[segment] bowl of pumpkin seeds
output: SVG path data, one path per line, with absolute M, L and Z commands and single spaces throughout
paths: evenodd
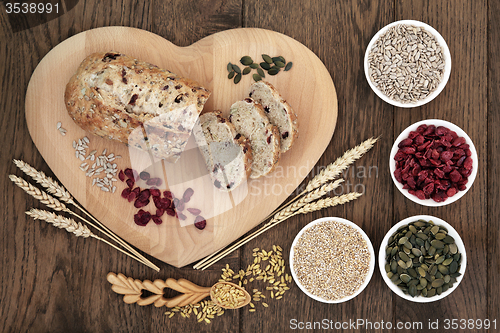
M 416 20 L 401 20 L 387 25 L 377 32 L 371 40 L 366 50 L 364 60 L 364 69 L 367 81 L 374 92 L 386 102 L 395 106 L 406 108 L 417 107 L 425 104 L 437 97 L 447 84 L 451 71 L 451 55 L 445 40 L 436 30 L 427 24 Z
M 394 225 L 385 236 L 381 244 L 379 252 L 379 269 L 384 280 L 391 290 L 399 296 L 412 302 L 425 303 L 439 300 L 451 294 L 460 284 L 466 269 L 466 251 L 462 239 L 454 228 L 443 220 L 436 217 L 425 215 L 419 215 L 407 218 Z

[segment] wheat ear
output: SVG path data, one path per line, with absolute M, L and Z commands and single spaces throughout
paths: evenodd
M 50 212 L 33 208 L 30 211 L 24 212 L 29 216 L 36 220 L 41 220 L 45 221 L 54 226 L 65 230 L 72 233 L 78 237 L 82 237 L 86 238 L 91 237 L 101 241 L 121 252 L 140 262 L 141 262 L 138 258 L 124 251 L 113 244 L 102 238 L 92 233 L 90 229 L 86 226 L 69 218 Z
M 95 218 L 82 207 L 75 202 L 71 194 L 61 185 L 41 171 L 37 170 L 24 161 L 14 159 L 13 162 L 18 168 L 31 177 L 38 183 L 47 189 L 48 192 L 58 197 L 62 201 L 71 204 L 82 212 L 96 224 L 100 226 L 99 230 L 138 257 L 148 266 L 158 271 L 159 271 L 159 268 L 142 255 L 126 242 L 114 234 L 114 233 Z M 69 212 L 85 221 L 88 221 L 71 211 Z M 106 230 L 104 232 L 100 229 Z
M 303 193 L 309 192 L 317 188 L 323 184 L 338 177 L 341 173 L 344 170 L 355 161 L 362 157 L 364 154 L 370 150 L 378 139 L 379 138 L 370 138 L 357 146 L 345 152 L 341 157 L 337 158 L 337 160 L 330 164 L 311 180 L 306 187 L 305 191 Z
M 111 238 L 115 239 L 105 231 L 98 226 L 89 221 L 81 216 L 75 213 L 66 207 L 65 204 L 43 191 L 34 186 L 23 179 L 14 175 L 9 175 L 10 180 L 15 184 L 22 189 L 28 194 L 32 196 L 48 207 L 53 209 L 56 211 L 62 211 L 70 214 L 80 219 L 99 231 Z M 144 264 L 158 271 L 160 271 L 158 267 L 148 261 L 145 261 L 141 258 L 139 261 Z M 132 256 L 132 255 L 121 250 L 120 251 L 130 256 L 137 259 L 136 256 Z M 111 245 L 116 248 L 114 245 L 110 244 Z M 116 241 L 120 244 L 122 243 Z
M 236 243 L 222 252 L 217 252 L 216 256 L 212 255 L 207 257 L 192 268 L 204 270 L 230 253 L 239 248 L 260 235 L 275 226 L 295 215 L 308 213 L 330 207 L 343 204 L 356 199 L 362 195 L 361 193 L 353 192 L 341 196 L 322 199 L 306 204 L 294 212 L 291 212 L 279 220 L 273 219 L 255 232 Z

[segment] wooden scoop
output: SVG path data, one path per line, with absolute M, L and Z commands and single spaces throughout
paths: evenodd
M 185 279 L 176 279 L 169 278 L 164 281 L 159 279 L 152 282 L 148 280 L 143 281 L 124 276 L 122 273 L 117 274 L 110 272 L 107 276 L 107 281 L 112 284 L 112 290 L 117 293 L 124 295 L 123 299 L 125 303 L 130 304 L 136 303 L 142 306 L 153 304 L 157 307 L 165 306 L 171 308 L 177 306 L 182 307 L 189 304 L 196 304 L 206 297 L 211 296 L 214 303 L 225 309 L 235 309 L 249 304 L 251 297 L 244 289 L 230 282 L 218 282 L 212 287 L 202 287 L 191 282 Z M 229 285 L 238 290 L 242 290 L 245 297 L 245 301 L 240 303 L 235 307 L 226 307 L 213 296 L 217 287 L 223 285 Z M 182 293 L 172 298 L 164 298 L 164 288 L 169 288 Z M 143 298 L 143 290 L 146 290 L 154 294 Z

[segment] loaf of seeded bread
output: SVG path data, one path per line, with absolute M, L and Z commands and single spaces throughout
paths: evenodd
M 66 86 L 65 101 L 68 113 L 79 126 L 89 132 L 102 137 L 112 139 L 145 150 L 150 150 L 155 157 L 173 162 L 177 160 L 184 149 L 195 123 L 209 96 L 210 92 L 195 81 L 181 77 L 165 69 L 161 69 L 154 65 L 114 52 L 92 54 L 84 60 Z
M 249 96 L 262 105 L 271 123 L 277 126 L 281 137 L 281 154 L 289 150 L 298 136 L 298 123 L 296 115 L 289 104 L 283 99 L 274 86 L 267 82 L 263 81 L 259 81 L 252 84 L 249 91 Z
M 228 192 L 233 190 L 246 180 L 250 174 L 252 162 L 252 151 L 248 139 L 236 132 L 235 126 L 222 116 L 219 110 L 212 112 L 206 112 L 199 117 L 199 122 L 195 126 L 193 133 L 199 148 L 202 154 L 215 187 Z
M 262 106 L 251 98 L 246 98 L 242 101 L 238 101 L 231 106 L 230 113 L 230 121 L 234 124 L 236 131 L 249 139 L 252 150 L 253 160 L 252 167 L 251 178 L 258 178 L 267 174 L 274 170 L 278 163 L 280 156 L 280 137 L 278 128 L 270 123 Z

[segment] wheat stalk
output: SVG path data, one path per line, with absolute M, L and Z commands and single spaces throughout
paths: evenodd
M 273 219 L 255 232 L 240 241 L 222 252 L 217 254 L 217 256 L 210 256 L 197 264 L 192 268 L 204 270 L 227 255 L 260 235 L 275 226 L 295 215 L 307 213 L 343 204 L 356 199 L 362 195 L 362 193 L 352 192 L 347 194 L 336 197 L 321 199 L 311 203 L 306 204 L 299 209 L 284 216 L 280 219 Z
M 279 220 L 291 214 L 305 205 L 313 201 L 322 197 L 328 193 L 336 189 L 344 180 L 339 178 L 338 180 L 332 183 L 327 183 L 316 189 L 308 193 L 302 197 L 297 201 L 290 204 L 280 211 L 281 212 L 276 213 L 270 223 L 274 221 Z
M 68 232 L 72 233 L 78 237 L 82 237 L 86 238 L 91 237 L 101 241 L 121 252 L 140 262 L 140 259 L 130 254 L 119 248 L 113 244 L 102 238 L 92 233 L 90 229 L 86 226 L 69 218 L 50 212 L 33 208 L 30 211 L 24 212 L 29 216 L 36 220 L 42 220 L 54 226 L 59 228 L 64 229 Z
M 33 178 L 34 180 L 42 186 L 47 189 L 48 192 L 60 198 L 61 201 L 71 204 L 76 205 L 70 193 L 66 189 L 51 178 L 45 175 L 45 173 L 37 170 L 24 161 L 14 159 L 13 161 L 16 166 L 26 174 Z
M 348 166 L 361 157 L 372 148 L 374 144 L 379 138 L 370 138 L 357 146 L 345 152 L 341 157 L 337 158 L 337 160 L 330 164 L 311 180 L 306 187 L 305 191 L 303 193 L 309 192 L 315 189 L 329 181 L 334 179 L 340 175 L 343 170 L 345 170 Z
M 14 175 L 9 175 L 9 179 L 15 184 L 22 189 L 28 194 L 32 196 L 48 207 L 53 209 L 56 211 L 62 211 L 70 214 L 80 219 L 97 230 L 104 234 L 113 239 L 118 243 L 125 247 L 122 243 L 126 243 L 113 234 L 111 234 L 102 229 L 102 224 L 96 225 L 66 207 L 65 204 L 43 191 L 34 186 L 23 179 Z M 129 253 L 125 252 L 120 249 L 120 251 L 136 259 L 140 262 L 158 271 L 159 271 L 159 268 L 146 259 L 139 255 L 137 255 L 135 250 L 131 251 L 134 255 L 134 256 Z M 110 244 L 112 246 L 116 248 L 114 245 Z M 129 251 L 131 250 L 126 247 Z
M 18 168 L 31 177 L 38 183 L 47 189 L 48 192 L 58 197 L 60 200 L 72 205 L 81 211 L 95 223 L 100 227 L 93 226 L 93 224 L 79 215 L 68 209 L 67 212 L 75 216 L 88 223 L 107 236 L 112 239 L 138 257 L 143 263 L 159 272 L 159 268 L 143 256 L 126 242 L 114 234 L 114 233 L 95 218 L 82 207 L 76 203 L 69 191 L 68 191 L 61 185 L 41 171 L 37 170 L 24 161 L 14 159 L 13 162 Z

